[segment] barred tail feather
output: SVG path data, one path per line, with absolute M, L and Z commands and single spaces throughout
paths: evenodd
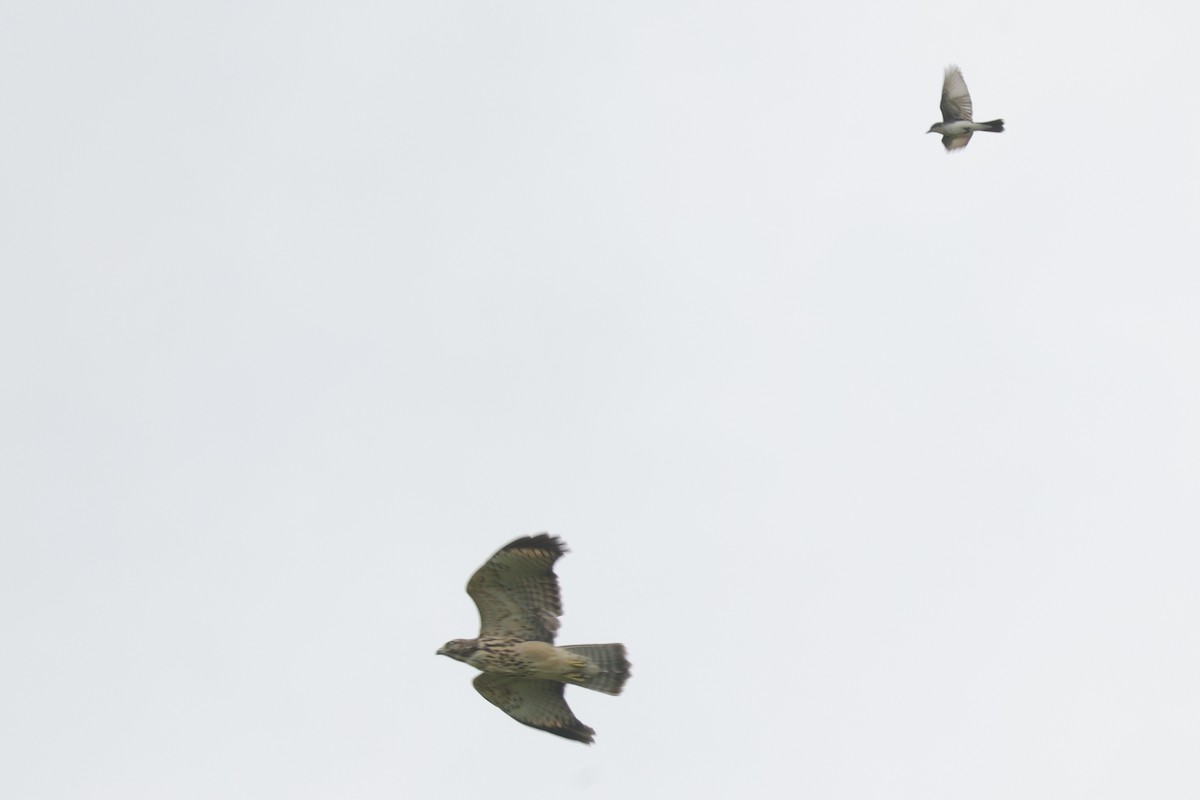
M 613 695 L 620 694 L 625 682 L 630 676 L 630 664 L 627 660 L 624 645 L 614 643 L 562 646 L 564 650 L 584 657 L 590 661 L 595 670 L 588 668 L 586 677 L 576 685 Z

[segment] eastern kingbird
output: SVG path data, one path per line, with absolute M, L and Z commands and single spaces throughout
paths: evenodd
M 974 131 L 1004 132 L 1004 119 L 998 119 L 987 122 L 972 122 L 973 109 L 970 95 L 960 70 L 956 65 L 949 65 L 945 71 L 940 107 L 943 117 L 943 122 L 933 124 L 927 133 L 932 132 L 942 134 L 942 142 L 947 152 L 966 147 Z

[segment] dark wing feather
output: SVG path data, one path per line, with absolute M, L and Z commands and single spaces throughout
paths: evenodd
M 523 724 L 570 739 L 590 744 L 594 741 L 594 730 L 577 719 L 563 698 L 564 684 L 554 681 L 529 678 L 518 678 L 490 673 L 482 673 L 474 679 L 473 685 L 483 697 Z
M 523 640 L 553 643 L 562 611 L 559 588 L 553 565 L 567 550 L 559 539 L 543 533 L 536 536 L 517 539 L 500 550 L 471 577 L 466 589 L 478 607 L 481 620 L 481 636 L 512 636 Z
M 973 117 L 973 110 L 971 98 L 960 69 L 956 66 L 946 67 L 940 106 L 944 123 L 964 120 L 971 121 Z

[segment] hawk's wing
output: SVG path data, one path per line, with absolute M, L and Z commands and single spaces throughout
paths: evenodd
M 557 578 L 553 571 L 553 563 L 567 551 L 558 538 L 543 533 L 533 537 L 524 537 L 511 542 L 500 550 L 471 577 L 466 590 L 477 605 L 481 620 L 481 636 L 511 636 L 527 641 L 553 642 L 562 610 Z
M 577 719 L 563 698 L 564 684 L 555 681 L 530 678 L 520 678 L 489 673 L 483 673 L 474 678 L 473 685 L 483 697 L 523 724 L 567 738 L 590 744 L 594 741 L 594 730 Z
M 944 123 L 948 123 L 962 120 L 971 121 L 973 113 L 972 102 L 966 85 L 960 70 L 957 66 L 952 65 L 946 68 L 940 105 Z M 947 149 L 952 149 L 948 144 Z M 965 146 L 965 143 L 957 146 Z

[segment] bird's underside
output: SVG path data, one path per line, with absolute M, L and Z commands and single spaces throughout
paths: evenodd
M 944 121 L 932 125 L 929 131 L 942 134 L 942 142 L 947 152 L 958 150 L 966 147 L 974 132 L 1004 132 L 1004 121 L 1000 119 L 978 123 L 973 121 L 973 104 L 961 71 L 957 66 L 951 65 L 945 71 L 940 107 Z
M 562 696 L 567 683 L 614 695 L 619 694 L 630 673 L 623 644 L 556 646 L 552 643 L 562 614 L 558 583 L 552 565 L 567 551 L 558 538 L 542 534 L 515 540 L 500 550 L 471 577 L 467 589 L 480 611 L 481 631 L 477 639 L 449 641 L 438 652 L 482 670 L 472 685 L 486 699 L 524 725 L 590 744 L 595 732 L 576 717 Z

